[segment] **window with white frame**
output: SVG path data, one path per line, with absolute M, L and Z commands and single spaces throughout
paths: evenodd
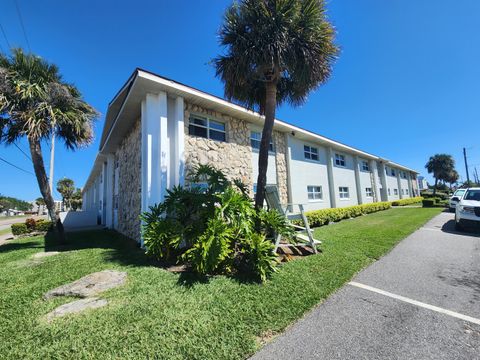
M 362 160 L 361 165 L 362 170 L 365 171 L 370 171 L 370 167 L 368 161 Z
M 320 186 L 316 186 L 310 185 L 312 186 L 307 186 L 307 192 L 309 201 L 322 200 L 323 198 L 322 187 Z
M 365 187 L 366 197 L 373 197 L 373 193 L 372 188 L 368 187 L 366 189 Z
M 226 141 L 226 128 L 224 123 L 208 118 L 195 115 L 192 115 L 189 120 L 189 135 L 201 137 L 219 141 Z
M 304 145 L 304 155 L 305 159 L 313 160 L 318 161 L 319 157 L 318 156 L 318 148 L 313 147 L 306 145 Z
M 395 169 L 391 168 L 391 176 L 396 176 L 396 172 Z
M 260 146 L 262 134 L 261 132 L 251 131 L 251 133 L 250 140 L 252 149 L 260 150 Z M 272 138 L 270 141 L 269 148 L 269 152 L 274 152 L 274 150 L 273 135 Z
M 339 195 L 340 199 L 348 199 L 350 198 L 349 193 L 349 188 L 347 187 L 339 187 Z
M 398 195 L 398 189 L 394 188 L 394 195 Z
M 406 196 L 407 195 L 409 195 L 409 189 L 405 189 Z
M 346 166 L 345 157 L 344 155 L 336 153 L 335 156 L 335 164 L 338 166 L 344 167 Z

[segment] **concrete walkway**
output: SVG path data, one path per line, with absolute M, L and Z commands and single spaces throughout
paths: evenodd
M 443 212 L 403 241 L 390 253 L 357 275 L 350 284 L 346 285 L 255 355 L 253 359 L 434 359 L 480 359 L 480 236 L 473 234 L 458 233 L 454 231 L 453 214 Z

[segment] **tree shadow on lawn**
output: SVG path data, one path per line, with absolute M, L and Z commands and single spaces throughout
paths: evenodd
M 40 249 L 44 246 L 38 241 L 27 241 L 29 242 L 11 243 L 6 243 L 2 245 L 0 245 L 0 253 L 4 253 L 12 251 L 20 250 L 25 249 Z

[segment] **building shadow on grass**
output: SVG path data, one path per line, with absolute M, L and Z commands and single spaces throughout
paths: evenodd
M 89 231 L 82 231 L 67 233 L 67 240 L 66 244 L 60 245 L 55 233 L 51 232 L 47 233 L 45 237 L 45 251 L 56 251 L 63 252 L 88 249 L 104 249 L 102 255 L 105 261 L 117 263 L 121 265 L 132 266 L 157 266 L 154 260 L 145 255 L 144 251 L 138 247 L 138 243 L 122 235 L 115 231 L 109 230 L 91 230 Z
M 453 219 L 448 221 L 443 225 L 441 229 L 443 232 L 460 235 L 475 237 L 480 237 L 480 226 L 466 228 L 465 231 L 459 231 L 455 230 L 455 220 Z

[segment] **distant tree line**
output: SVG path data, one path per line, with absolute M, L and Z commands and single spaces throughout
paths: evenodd
M 16 209 L 22 211 L 27 211 L 31 210 L 32 206 L 32 204 L 26 201 L 18 199 L 17 198 L 4 196 L 0 194 L 0 211 L 2 211 L 10 209 Z

